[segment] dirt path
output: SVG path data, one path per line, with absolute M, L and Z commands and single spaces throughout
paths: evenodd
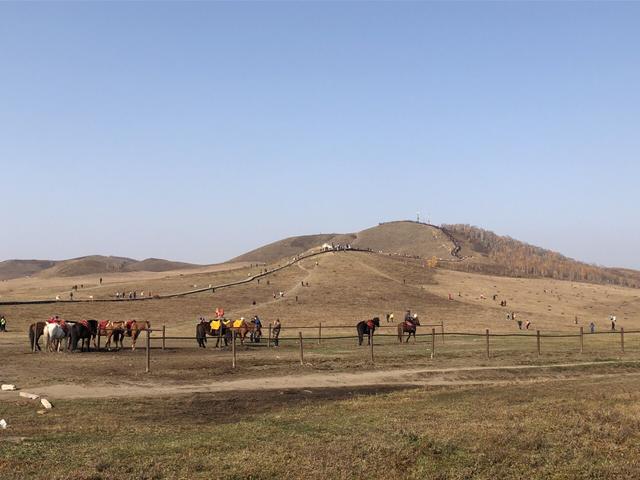
M 404 369 L 377 371 L 365 371 L 357 373 L 315 373 L 296 376 L 258 378 L 218 381 L 196 384 L 160 384 L 152 381 L 143 383 L 122 383 L 115 385 L 96 385 L 56 384 L 40 388 L 29 388 L 28 391 L 54 400 L 63 399 L 167 396 L 194 393 L 206 393 L 244 391 L 307 389 L 316 389 L 344 387 L 385 386 L 453 386 L 476 385 L 498 385 L 531 382 L 551 381 L 560 378 L 566 380 L 567 376 L 550 375 L 552 369 L 575 369 L 591 366 L 638 366 L 640 361 L 604 361 L 598 362 L 570 363 L 543 365 L 517 365 L 492 367 L 487 366 L 435 369 Z M 456 378 L 455 374 L 459 374 L 488 371 L 497 373 L 508 371 L 544 371 L 543 375 L 523 380 L 516 379 Z M 579 374 L 575 372 L 575 378 L 598 377 L 610 375 L 606 373 L 593 373 Z M 640 372 L 615 372 L 616 375 L 640 376 Z M 13 392 L 0 393 L 0 399 L 8 399 Z

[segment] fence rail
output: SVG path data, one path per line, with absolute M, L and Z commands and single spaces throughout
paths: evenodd
M 414 343 L 427 344 L 428 348 L 426 352 L 430 358 L 436 358 L 436 337 L 440 335 L 443 345 L 445 337 L 456 338 L 454 337 L 485 339 L 486 358 L 492 358 L 492 338 L 503 338 L 536 339 L 536 352 L 538 356 L 542 355 L 542 339 L 556 339 L 579 338 L 578 348 L 581 355 L 584 351 L 584 336 L 618 335 L 620 339 L 620 353 L 625 354 L 625 334 L 640 334 L 640 330 L 621 330 L 584 333 L 583 327 L 576 333 L 559 332 L 555 333 L 543 333 L 539 330 L 529 333 L 491 333 L 488 328 L 483 332 L 445 332 L 443 323 L 431 324 L 431 332 L 416 333 Z M 287 336 L 273 335 L 269 325 L 267 338 L 262 337 L 261 341 L 255 342 L 247 342 L 245 346 L 268 349 L 280 343 L 298 343 L 299 349 L 300 363 L 304 366 L 304 354 L 305 342 L 316 342 L 320 345 L 342 340 L 360 340 L 359 335 L 322 335 L 322 329 L 353 329 L 352 325 L 321 325 L 315 326 L 288 326 L 286 330 L 297 330 L 297 336 Z M 161 341 L 161 350 L 165 350 L 167 341 L 196 341 L 198 337 L 189 335 L 167 335 L 166 324 L 159 328 L 151 328 L 140 330 L 140 334 L 144 334 L 145 366 L 145 372 L 151 372 L 151 360 L 152 340 Z M 370 361 L 374 363 L 374 345 L 379 343 L 374 339 L 399 338 L 396 334 L 373 332 L 370 336 L 366 334 Z M 225 339 L 225 344 L 229 339 L 231 343 L 232 369 L 237 367 L 238 350 L 236 345 L 238 333 L 233 330 L 230 336 L 208 336 L 212 338 Z M 97 345 L 100 350 L 100 339 L 104 331 L 123 330 L 116 328 L 99 329 L 97 337 Z M 318 336 L 303 336 L 303 329 L 318 329 Z M 442 331 L 438 334 L 435 327 L 441 327 Z M 35 353 L 35 341 L 32 346 Z M 222 342 L 218 347 L 223 348 Z M 153 336 L 154 332 L 159 335 Z

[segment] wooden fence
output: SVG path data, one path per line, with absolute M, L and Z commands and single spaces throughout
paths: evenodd
M 445 344 L 445 337 L 460 337 L 485 338 L 485 355 L 487 359 L 492 358 L 492 338 L 516 337 L 522 339 L 530 339 L 532 344 L 535 338 L 535 351 L 538 357 L 542 355 L 543 339 L 577 338 L 576 348 L 579 353 L 584 353 L 584 330 L 581 326 L 578 333 L 555 333 L 543 334 L 539 329 L 532 333 L 492 333 L 486 328 L 484 333 L 466 332 L 445 332 L 443 322 L 437 324 L 421 325 L 421 327 L 431 327 L 431 331 L 427 333 L 417 333 L 414 342 L 419 343 L 426 343 L 427 347 L 424 353 L 432 359 L 436 357 L 437 347 L 436 337 L 441 337 L 441 343 Z M 358 340 L 358 335 L 344 335 L 322 336 L 323 330 L 339 329 L 344 330 L 353 328 L 353 326 L 324 325 L 320 324 L 316 326 L 289 326 L 286 330 L 297 330 L 298 336 L 273 337 L 270 325 L 266 342 L 248 343 L 248 346 L 255 347 L 271 348 L 280 342 L 294 342 L 298 344 L 300 365 L 304 365 L 304 359 L 305 341 L 320 344 L 341 340 Z M 145 372 L 151 372 L 151 361 L 152 339 L 159 341 L 161 346 L 156 348 L 164 351 L 167 347 L 167 341 L 174 340 L 185 340 L 196 341 L 196 336 L 168 336 L 165 324 L 160 328 L 143 330 L 145 357 Z M 625 354 L 625 334 L 638 334 L 640 330 L 630 331 L 625 332 L 624 327 L 617 331 L 591 332 L 586 336 L 611 335 L 619 335 L 620 353 Z M 368 344 L 368 356 L 371 363 L 375 361 L 374 351 L 377 344 L 375 338 L 397 337 L 396 334 L 375 333 L 370 336 Z M 232 368 L 236 368 L 238 364 L 237 332 L 231 335 L 230 350 Z M 318 336 L 303 336 L 303 330 L 316 329 Z M 97 345 L 100 350 L 101 335 L 99 331 L 97 338 Z M 388 326 L 380 326 L 381 331 Z M 223 349 L 223 341 L 218 346 Z M 440 326 L 440 332 L 435 331 Z

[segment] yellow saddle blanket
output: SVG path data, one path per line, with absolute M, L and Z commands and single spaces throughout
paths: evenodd
M 241 327 L 244 321 L 242 320 L 235 320 L 233 323 L 233 328 L 237 328 Z
M 219 320 L 213 320 L 212 322 L 211 320 L 210 326 L 212 330 L 219 330 L 221 325 L 221 321 Z

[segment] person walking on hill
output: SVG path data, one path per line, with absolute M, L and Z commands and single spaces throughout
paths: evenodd
M 4 315 L 0 315 L 0 332 L 6 332 L 6 320 Z

